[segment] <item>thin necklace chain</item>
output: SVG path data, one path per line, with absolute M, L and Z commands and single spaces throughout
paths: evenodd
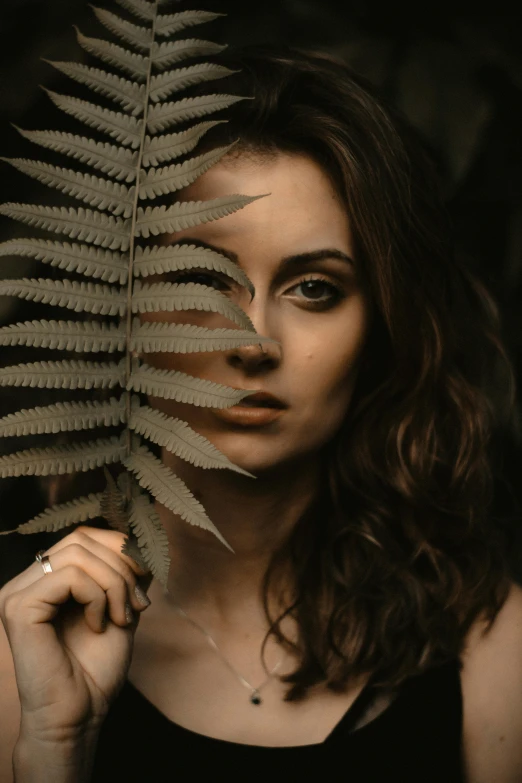
M 204 634 L 210 645 L 221 658 L 228 668 L 237 678 L 250 692 L 250 700 L 253 705 L 260 705 L 262 702 L 260 692 L 268 683 L 284 660 L 284 656 L 270 672 L 265 681 L 255 689 L 230 663 L 225 657 L 214 640 L 210 633 L 188 615 L 182 608 L 177 605 L 173 604 L 173 608 L 180 614 L 190 623 Z

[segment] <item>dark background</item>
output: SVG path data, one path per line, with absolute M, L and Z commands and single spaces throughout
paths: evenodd
M 221 43 L 280 41 L 337 53 L 378 86 L 413 123 L 431 147 L 438 162 L 454 227 L 458 249 L 496 298 L 502 317 L 505 343 L 514 362 L 519 385 L 522 377 L 522 24 L 516 5 L 490 3 L 472 8 L 461 3 L 402 3 L 293 0 L 257 3 L 233 0 L 178 5 L 180 10 L 188 7 L 223 12 L 228 16 L 191 31 L 188 37 L 201 37 Z M 73 23 L 85 34 L 110 38 L 110 34 L 95 20 L 86 0 L 3 0 L 0 9 L 0 155 L 46 159 L 43 152 L 20 137 L 10 123 L 26 128 L 69 130 L 71 121 L 54 107 L 39 86 L 76 95 L 79 89 L 41 59 L 86 61 L 86 55 L 76 42 Z M 497 481 L 494 511 L 512 532 L 513 567 L 518 581 L 522 581 L 522 538 L 520 516 L 522 496 L 522 420 L 519 395 L 515 417 L 501 421 L 501 452 L 497 468 L 505 478 Z M 0 529 L 11 529 L 43 509 L 40 484 L 32 479 L 0 480 Z M 65 203 L 63 196 L 51 192 L 0 162 L 0 202 Z M 37 548 L 50 546 L 50 534 L 27 536 L 12 535 L 0 541 L 0 569 L 2 583 L 31 562 Z M 38 308 L 7 298 L 0 302 L 0 323 L 45 316 Z M 0 277 L 33 275 L 34 264 L 29 260 L 0 258 Z M 30 390 L 1 390 L 2 414 L 21 407 Z M 40 235 L 0 217 L 0 241 L 24 235 Z M 2 364 L 15 363 L 2 348 Z M 97 3 L 118 13 L 116 3 Z M 0 454 L 13 450 L 10 446 L 0 443 Z

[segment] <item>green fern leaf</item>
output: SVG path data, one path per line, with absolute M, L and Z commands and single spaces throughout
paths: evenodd
M 42 239 L 24 239 L 10 240 L 0 244 L 0 256 L 20 256 L 31 257 L 35 259 L 67 271 L 72 271 L 91 277 L 97 278 L 110 283 L 118 281 L 122 286 L 126 283 L 128 275 L 128 256 L 119 253 L 90 246 L 65 243 Z
M 195 283 L 160 283 L 149 285 L 143 285 L 136 280 L 132 297 L 132 313 L 157 312 L 170 312 L 182 310 L 194 310 L 219 313 L 228 319 L 236 323 L 241 327 L 256 333 L 251 320 L 242 309 L 225 295 L 211 287 Z
M 167 128 L 172 125 L 200 118 L 208 114 L 219 111 L 247 98 L 239 96 L 232 96 L 224 94 L 210 94 L 201 96 L 189 97 L 173 102 L 158 104 L 150 108 L 147 120 L 147 130 L 154 134 Z
M 156 458 L 144 446 L 135 446 L 130 456 L 123 460 L 125 466 L 136 475 L 141 486 L 150 491 L 153 496 L 163 505 L 189 523 L 211 532 L 229 549 L 231 548 L 208 517 L 202 505 L 194 497 L 184 482 Z
M 116 325 L 93 321 L 58 321 L 34 320 L 22 323 L 10 324 L 0 328 L 0 345 L 24 345 L 41 348 L 81 352 L 91 352 L 102 351 L 106 352 L 123 351 L 126 344 L 126 331 L 124 325 Z
M 144 363 L 134 364 L 126 389 L 166 399 L 174 399 L 179 402 L 189 403 L 201 407 L 230 408 L 252 393 L 188 375 L 178 371 L 164 370 L 151 367 Z
M 103 108 L 95 104 L 73 97 L 59 94 L 42 87 L 58 108 L 97 130 L 104 132 L 114 138 L 120 143 L 135 149 L 139 147 L 141 138 L 141 132 L 143 120 L 138 120 L 133 116 Z
M 6 203 L 0 205 L 0 213 L 9 217 L 45 230 L 57 233 L 63 233 L 71 237 L 104 247 L 126 251 L 129 247 L 129 231 L 130 221 L 110 216 L 84 208 L 75 209 L 62 207 L 48 207 L 30 204 L 22 204 Z
M 224 328 L 210 329 L 190 324 L 144 323 L 134 328 L 131 339 L 130 348 L 140 353 L 164 352 L 175 353 L 188 353 L 230 350 L 238 346 L 270 343 L 277 342 L 268 337 L 253 335 L 251 331 Z M 0 328 L 0 341 L 3 332 Z
M 189 10 L 168 15 L 158 15 L 156 19 L 155 31 L 158 35 L 169 36 L 189 27 L 212 21 L 222 16 L 227 16 L 225 14 L 203 11 Z
M 114 436 L 110 438 L 100 439 L 90 442 L 38 449 L 33 448 L 0 457 L 0 478 L 34 475 L 52 475 L 91 470 L 104 465 L 121 461 L 125 454 L 123 439 Z
M 148 135 L 145 140 L 144 151 L 142 163 L 145 168 L 151 165 L 156 166 L 175 159 L 190 152 L 194 148 L 205 133 L 211 128 L 226 121 L 227 120 L 218 120 L 199 123 L 183 131 L 176 133 L 160 135 L 152 138 Z
M 191 86 L 205 81 L 223 78 L 236 72 L 223 66 L 210 63 L 198 63 L 198 64 L 175 70 L 166 72 L 152 77 L 150 88 L 150 100 L 155 103 L 166 98 L 174 92 L 183 90 Z
M 104 95 L 122 105 L 123 109 L 137 115 L 144 109 L 145 85 L 136 83 L 99 69 L 72 62 L 62 62 L 50 61 L 42 58 L 46 62 L 61 72 L 78 82 L 85 84 L 96 92 Z
M 48 186 L 57 188 L 63 192 L 100 209 L 108 209 L 116 215 L 131 216 L 133 209 L 135 187 L 128 188 L 124 185 L 100 178 L 93 175 L 78 172 L 42 162 L 16 158 L 12 159 L 0 157 L 1 160 Z
M 126 292 L 123 290 L 89 282 L 77 282 L 66 279 L 58 281 L 41 278 L 39 279 L 25 279 L 0 281 L 0 296 L 15 296 L 24 299 L 67 308 L 79 312 L 91 312 L 95 314 L 124 316 L 126 308 Z
M 23 137 L 39 145 L 69 156 L 89 165 L 118 180 L 124 180 L 128 183 L 137 181 L 136 166 L 138 158 L 138 152 L 122 147 L 118 147 L 108 143 L 101 143 L 93 140 L 68 133 L 52 131 L 27 131 L 14 126 Z
M 138 48 L 148 50 L 152 43 L 152 29 L 135 25 L 108 11 L 90 5 L 99 21 L 113 33 L 124 40 Z
M 111 398 L 107 401 L 90 401 L 60 402 L 47 406 L 40 406 L 30 409 L 23 409 L 0 418 L 0 437 L 9 437 L 75 431 L 90 429 L 101 426 L 117 426 L 125 421 L 125 407 L 127 394 L 125 392 L 120 399 Z
M 235 465 L 209 441 L 190 427 L 187 423 L 177 418 L 170 417 L 165 414 L 146 405 L 140 407 L 139 402 L 134 402 L 139 398 L 133 398 L 134 403 L 129 427 L 138 433 L 197 467 L 208 469 L 229 469 L 249 477 L 256 478 L 252 474 Z
M 139 208 L 137 214 L 136 235 L 147 238 L 151 235 L 157 235 L 161 233 L 172 233 L 220 218 L 230 214 L 240 209 L 267 194 L 256 196 L 243 196 L 236 194 L 232 194 L 210 200 L 198 201 L 179 202 L 169 207 L 155 207 Z
M 221 159 L 227 152 L 235 146 L 237 142 L 233 143 L 225 147 L 219 147 L 199 156 L 193 157 L 182 163 L 173 165 L 163 168 L 151 168 L 146 175 L 140 180 L 139 199 L 153 199 L 161 195 L 166 195 L 189 185 Z
M 129 523 L 137 539 L 138 546 L 147 570 L 151 571 L 153 575 L 162 585 L 166 590 L 170 563 L 169 544 L 167 534 L 153 505 L 144 494 L 139 493 L 132 498 L 130 508 Z M 126 550 L 121 550 L 126 554 Z
M 64 360 L 60 361 L 42 361 L 0 368 L 0 386 L 25 386 L 41 388 L 66 388 L 70 389 L 111 388 L 117 385 L 124 386 L 125 382 L 125 367 L 123 359 L 119 364 L 104 362 L 89 362 L 81 360 Z
M 100 514 L 101 493 L 91 493 L 91 494 L 48 508 L 28 522 L 21 524 L 15 531 L 22 534 L 29 534 L 45 532 L 57 532 L 66 527 L 97 518 Z
M 148 70 L 147 59 L 142 55 L 128 50 L 115 44 L 100 39 L 84 36 L 80 31 L 78 27 L 74 26 L 77 36 L 78 43 L 90 54 L 112 66 L 122 69 L 139 82 L 145 79 Z
M 165 42 L 160 44 L 155 42 L 152 47 L 151 52 L 152 64 L 160 70 L 164 69 L 175 63 L 185 59 L 199 57 L 213 56 L 218 54 L 228 47 L 225 45 L 220 45 L 209 41 L 196 39 L 188 39 Z
M 211 269 L 222 273 L 246 288 L 253 298 L 256 289 L 244 272 L 233 262 L 224 256 L 214 251 L 188 244 L 178 244 L 165 247 L 158 246 L 142 248 L 137 248 L 134 263 L 133 272 L 136 277 L 167 273 L 173 271 L 198 268 Z
M 116 2 L 126 10 L 134 14 L 144 21 L 151 21 L 154 17 L 154 6 L 145 0 L 116 0 Z

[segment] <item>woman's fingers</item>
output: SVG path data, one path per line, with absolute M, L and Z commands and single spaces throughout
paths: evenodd
M 150 572 L 143 571 L 134 559 L 122 553 L 121 550 L 125 539 L 125 535 L 116 531 L 96 528 L 84 525 L 77 527 L 70 536 L 85 536 L 111 550 L 116 556 L 130 567 L 139 578 Z
M 94 534 L 101 533 L 110 533 L 114 531 L 102 531 L 92 528 L 80 528 L 47 550 L 45 554 L 49 556 L 52 569 L 59 567 L 59 563 L 56 559 L 59 553 L 63 552 L 68 547 L 80 547 L 76 551 L 79 557 L 83 557 L 83 552 L 90 552 L 108 565 L 124 579 L 128 588 L 128 597 L 132 607 L 140 612 L 150 604 L 141 587 L 136 591 L 138 577 L 144 573 L 133 560 L 121 554 L 119 549 L 114 549 L 123 543 L 123 534 L 107 537 L 90 535 L 91 529 Z M 134 569 L 128 564 L 133 563 Z M 112 546 L 107 546 L 108 542 Z
M 61 606 L 70 598 L 84 606 L 85 618 L 92 631 L 102 632 L 107 600 L 106 592 L 100 584 L 80 567 L 72 563 L 68 564 L 44 578 L 36 581 L 8 595 L 3 603 L 2 614 L 6 619 L 10 637 L 16 633 L 17 628 L 24 629 L 27 625 L 38 626 L 49 622 L 55 618 Z
M 91 550 L 76 542 L 73 542 L 50 554 L 50 560 L 53 572 L 47 575 L 42 574 L 42 578 L 46 580 L 71 566 L 79 569 L 90 576 L 100 587 L 106 597 L 108 617 L 115 623 L 123 627 L 129 624 L 126 612 L 126 604 L 129 603 L 132 609 L 136 604 L 136 610 L 140 611 L 146 607 L 140 605 L 134 592 L 135 577 L 125 564 L 112 566 L 103 557 L 99 557 Z
M 44 574 L 40 563 L 36 562 L 12 579 L 6 593 L 22 590 L 37 581 L 51 577 L 55 572 L 64 568 L 68 565 L 76 565 L 99 582 L 101 588 L 106 592 L 109 614 L 112 620 L 120 625 L 124 624 L 126 601 L 130 604 L 131 608 L 139 612 L 146 608 L 150 602 L 144 592 L 138 585 L 137 581 L 144 573 L 133 559 L 121 554 L 120 550 L 124 540 L 124 535 L 115 531 L 109 531 L 81 526 L 45 551 L 53 570 L 52 574 Z

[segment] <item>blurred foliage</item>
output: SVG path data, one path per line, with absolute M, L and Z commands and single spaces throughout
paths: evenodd
M 333 0 L 269 0 L 257 3 L 234 0 L 179 3 L 179 9 L 199 8 L 228 14 L 204 30 L 210 39 L 222 43 L 280 41 L 338 54 L 379 88 L 411 121 L 431 147 L 442 177 L 458 250 L 495 296 L 502 316 L 505 342 L 516 367 L 519 386 L 522 373 L 522 30 L 517 5 L 485 4 L 465 8 L 460 4 L 406 4 L 356 0 L 340 3 Z M 26 128 L 68 129 L 68 119 L 55 108 L 37 85 L 67 93 L 69 82 L 39 58 L 86 61 L 72 28 L 75 23 L 86 36 L 101 33 L 86 0 L 3 0 L 0 9 L 0 133 L 2 156 L 31 156 L 31 145 L 20 137 L 10 123 Z M 506 516 L 512 529 L 516 577 L 522 582 L 522 539 L 520 517 L 522 497 L 522 417 L 519 400 L 514 420 L 506 424 L 499 461 L 506 481 L 499 484 L 495 503 L 498 514 Z M 33 183 L 30 199 L 25 178 L 2 163 L 0 171 L 0 201 L 41 199 L 58 204 L 44 187 Z M 10 300 L 0 303 L 0 321 L 11 320 L 17 307 L 17 318 L 40 317 L 36 306 L 29 307 Z M 31 262 L 18 259 L 12 267 L 2 262 L 2 276 L 19 276 L 32 268 Z M 2 218 L 0 225 L 0 240 L 22 235 L 23 229 Z M 10 390 L 11 400 L 3 394 L 5 413 L 14 408 L 14 395 L 20 403 L 19 390 Z

